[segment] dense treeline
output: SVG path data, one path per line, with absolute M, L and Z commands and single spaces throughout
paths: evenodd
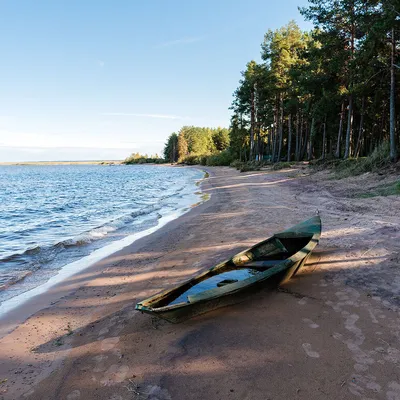
M 178 133 L 172 133 L 168 138 L 164 150 L 164 159 L 168 162 L 179 162 L 189 164 L 220 165 L 225 165 L 231 163 L 230 154 L 227 150 L 230 142 L 229 130 L 225 128 L 209 128 L 189 126 L 183 126 Z
M 123 161 L 123 164 L 139 164 L 154 163 L 158 164 L 163 163 L 165 161 L 156 154 L 153 156 L 148 156 L 147 154 L 143 155 L 137 152 L 138 153 L 133 153 Z
M 382 142 L 390 142 L 390 159 L 395 162 L 398 157 L 397 149 L 399 126 L 399 119 L 395 111 L 400 97 L 395 85 L 399 73 L 398 44 L 400 21 L 400 1 L 320 0 L 310 0 L 310 6 L 300 10 L 303 16 L 314 23 L 313 32 L 304 32 L 293 22 L 275 31 L 268 31 L 261 46 L 262 63 L 250 61 L 233 96 L 230 140 L 230 150 L 233 157 L 244 161 L 269 158 L 274 162 L 283 160 L 288 161 L 327 157 L 328 155 L 346 158 L 370 155 Z
M 309 0 L 309 6 L 300 10 L 305 19 L 314 23 L 312 32 L 304 32 L 292 21 L 280 29 L 267 32 L 261 45 L 262 62 L 250 61 L 243 72 L 231 106 L 232 114 L 230 130 L 185 126 L 178 132 L 170 135 L 164 149 L 164 159 L 168 162 L 182 162 L 190 164 L 228 165 L 234 160 L 246 161 L 267 160 L 274 162 L 335 158 L 346 159 L 367 156 L 372 159 L 383 160 L 388 149 L 387 158 L 394 162 L 398 159 L 399 128 L 400 122 L 395 106 L 399 103 L 400 92 L 396 87 L 400 66 L 398 46 L 400 34 L 400 0 Z

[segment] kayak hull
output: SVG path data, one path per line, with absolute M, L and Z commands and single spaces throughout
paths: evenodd
M 162 292 L 142 301 L 136 305 L 136 310 L 161 318 L 173 323 L 178 323 L 193 317 L 210 311 L 219 308 L 242 302 L 255 292 L 266 287 L 274 287 L 287 281 L 302 267 L 319 241 L 321 233 L 321 219 L 316 216 L 275 235 L 268 239 L 261 242 L 183 283 L 171 289 Z M 221 281 L 213 287 L 200 290 L 208 282 L 217 280 L 225 274 L 233 274 L 245 270 L 251 271 L 245 279 L 230 279 Z M 229 284 L 223 285 L 225 281 Z M 181 297 L 186 299 L 180 301 Z

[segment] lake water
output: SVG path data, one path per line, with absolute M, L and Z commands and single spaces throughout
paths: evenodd
M 142 165 L 129 166 L 77 165 L 25 166 L 0 166 L 0 304 L 5 303 L 28 292 L 36 293 L 34 289 L 43 286 L 70 265 L 84 266 L 86 259 L 94 261 L 93 254 L 100 254 L 101 249 L 116 250 L 131 242 L 145 232 L 153 231 L 167 221 L 176 218 L 200 200 L 196 182 L 205 175 L 197 169 Z

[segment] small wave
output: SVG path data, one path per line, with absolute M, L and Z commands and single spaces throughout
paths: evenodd
M 106 239 L 109 234 L 127 226 L 142 216 L 148 215 L 154 213 L 162 207 L 154 204 L 140 209 L 136 209 L 126 214 L 107 222 L 106 223 L 81 234 L 75 237 L 65 239 L 53 245 L 45 246 L 35 246 L 21 253 L 16 253 L 0 259 L 0 262 L 5 264 L 4 274 L 0 276 L 0 290 L 4 289 L 24 279 L 35 271 L 46 267 L 62 254 L 66 257 L 65 251 L 71 249 L 85 246 L 102 239 Z M 155 218 L 160 219 L 162 214 L 156 213 Z M 13 267 L 6 265 L 12 263 Z M 23 266 L 24 270 L 19 269 Z M 15 268 L 18 264 L 19 268 Z
M 11 286 L 22 281 L 29 276 L 33 274 L 34 270 L 30 270 L 26 271 L 22 271 L 17 275 L 11 276 L 5 275 L 7 276 L 1 276 L 0 279 L 0 291 L 5 290 Z
M 81 246 L 86 245 L 94 241 L 106 237 L 110 233 L 118 229 L 116 227 L 108 226 L 102 226 L 80 235 L 74 238 L 67 239 L 57 243 L 55 246 L 60 247 L 68 248 L 76 246 Z
M 37 254 L 41 251 L 41 247 L 39 246 L 35 246 L 35 247 L 28 249 L 25 251 L 21 253 L 16 253 L 5 257 L 1 259 L 0 258 L 0 262 L 12 262 L 16 260 L 18 260 L 22 257 L 27 256 L 31 256 Z
M 160 208 L 156 205 L 152 205 L 144 209 L 135 210 L 129 213 L 122 216 L 116 218 L 87 232 L 85 232 L 80 235 L 76 237 L 67 239 L 60 242 L 55 245 L 55 246 L 68 248 L 69 247 L 86 245 L 92 242 L 106 237 L 108 234 L 124 227 L 135 220 L 140 216 L 148 215 Z

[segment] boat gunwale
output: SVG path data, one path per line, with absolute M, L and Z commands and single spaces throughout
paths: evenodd
M 168 311 L 172 311 L 215 299 L 221 297 L 233 294 L 257 282 L 260 282 L 289 268 L 295 263 L 301 261 L 309 255 L 318 244 L 321 233 L 321 221 L 318 215 L 288 229 L 275 234 L 267 239 L 256 244 L 238 253 L 229 259 L 222 262 L 206 270 L 202 273 L 170 289 L 165 290 L 154 295 L 136 304 L 136 310 L 153 314 L 157 314 Z M 232 261 L 233 258 L 239 257 L 280 236 L 292 232 L 297 236 L 303 235 L 308 236 L 312 235 L 306 245 L 291 256 L 286 259 L 279 262 L 274 266 L 256 275 L 226 286 L 210 289 L 198 294 L 214 291 L 215 294 L 190 302 L 191 301 L 158 307 L 149 307 L 146 303 L 154 302 L 166 296 L 178 288 L 198 280 L 216 269 L 221 267 Z M 319 229 L 315 232 L 306 231 L 307 222 L 309 226 L 318 226 Z M 317 219 L 315 224 L 310 222 Z M 303 228 L 296 231 L 296 227 Z M 274 271 L 271 275 L 272 269 Z

